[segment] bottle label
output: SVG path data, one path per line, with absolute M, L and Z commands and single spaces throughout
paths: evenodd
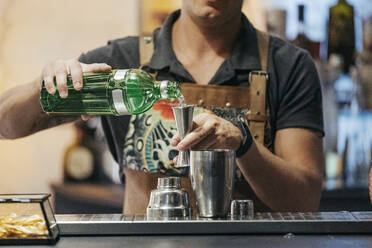
M 126 74 L 128 70 L 128 69 L 124 70 L 117 70 L 114 76 L 114 80 L 122 80 L 124 79 Z
M 168 97 L 168 90 L 167 92 L 168 81 L 164 80 L 165 81 L 161 81 L 160 86 L 160 90 L 161 98 L 163 99 L 167 99 Z
M 119 89 L 116 89 L 112 91 L 112 97 L 114 105 L 115 108 L 119 115 L 129 115 L 129 113 L 124 103 L 123 96 L 123 91 Z

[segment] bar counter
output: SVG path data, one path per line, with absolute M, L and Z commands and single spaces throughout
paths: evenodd
M 61 247 L 65 248 L 76 247 L 82 248 L 103 247 L 131 247 L 193 247 L 226 247 L 230 248 L 237 247 L 346 247 L 372 247 L 372 211 L 358 212 L 339 211 L 341 212 L 319 212 L 309 213 L 293 212 L 281 213 L 277 212 L 256 213 L 253 219 L 235 219 L 228 216 L 224 218 L 210 219 L 195 217 L 191 219 L 177 220 L 148 220 L 144 214 L 133 215 L 111 214 L 82 214 L 56 215 L 60 237 L 59 241 L 52 247 Z M 47 247 L 44 245 L 34 245 L 26 247 Z
M 158 235 L 154 236 L 91 236 L 69 237 L 62 237 L 56 245 L 52 246 L 24 246 L 27 247 L 37 247 L 74 248 L 108 248 L 112 247 L 125 248 L 148 248 L 189 247 L 196 248 L 203 247 L 210 248 L 225 247 L 229 248 L 242 247 L 272 247 L 279 248 L 283 247 L 292 248 L 306 247 L 337 248 L 357 248 L 372 247 L 372 235 L 282 235 L 172 235 L 168 236 L 164 235 Z

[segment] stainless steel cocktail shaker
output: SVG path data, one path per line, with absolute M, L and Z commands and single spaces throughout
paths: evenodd
M 199 217 L 225 217 L 228 213 L 232 197 L 235 174 L 235 152 L 231 150 L 222 150 L 191 150 L 190 157 L 190 177 L 193 190 L 195 194 Z
M 158 178 L 158 184 L 156 189 L 151 192 L 149 204 L 147 208 L 147 220 L 177 220 L 190 219 L 192 216 L 192 210 L 190 205 L 187 191 L 181 188 L 180 177 L 165 177 L 163 178 Z

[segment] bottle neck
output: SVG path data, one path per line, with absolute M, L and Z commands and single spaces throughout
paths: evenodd
M 298 8 L 298 34 L 304 34 L 305 30 L 304 14 L 305 10 L 305 6 L 303 5 L 299 5 Z
M 180 91 L 180 87 L 178 82 L 168 81 L 169 80 L 165 80 L 163 81 L 157 81 L 157 84 L 159 88 L 159 91 L 161 99 L 178 98 L 182 95 Z

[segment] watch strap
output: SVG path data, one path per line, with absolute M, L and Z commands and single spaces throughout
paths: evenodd
M 238 158 L 242 156 L 249 150 L 253 143 L 253 139 L 249 129 L 245 122 L 241 121 L 238 124 L 238 126 L 242 133 L 243 137 L 243 138 L 242 142 L 240 146 L 236 151 L 236 157 Z

